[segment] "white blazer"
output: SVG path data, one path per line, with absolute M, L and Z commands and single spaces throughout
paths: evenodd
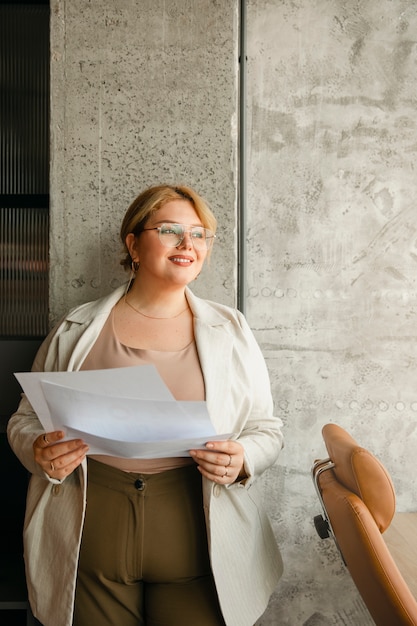
M 227 626 L 251 626 L 264 611 L 282 572 L 282 561 L 268 518 L 262 509 L 256 479 L 275 462 L 282 446 L 281 420 L 273 415 L 273 406 L 267 369 L 261 352 L 243 315 L 234 309 L 198 298 L 187 288 L 186 296 L 194 316 L 195 337 L 205 383 L 207 407 L 217 433 L 234 432 L 244 448 L 247 480 L 225 487 L 203 478 L 203 498 L 211 563 L 221 608 Z M 9 442 L 19 459 L 32 475 L 28 491 L 24 530 L 25 563 L 30 603 L 34 614 L 44 626 L 72 626 L 78 560 L 86 503 L 87 466 L 86 461 L 62 482 L 49 478 L 34 461 L 32 445 L 43 429 L 29 402 L 23 395 L 17 411 L 9 420 L 8 429 Z M 53 371 L 78 370 L 100 332 L 112 308 L 123 295 L 123 287 L 102 299 L 77 307 L 64 317 L 40 347 L 33 366 L 33 371 Z

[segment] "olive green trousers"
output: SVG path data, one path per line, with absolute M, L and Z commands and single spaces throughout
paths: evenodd
M 88 467 L 87 507 L 79 562 L 75 606 L 74 626 L 203 626 L 224 626 L 209 562 L 205 522 L 202 503 L 201 476 L 194 465 L 155 474 L 136 474 L 123 472 L 89 458 Z

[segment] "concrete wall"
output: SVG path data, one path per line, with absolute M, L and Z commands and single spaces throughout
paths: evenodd
M 416 59 L 417 6 L 414 0 L 247 0 L 248 69 L 248 287 L 247 316 L 262 347 L 270 371 L 277 411 L 285 420 L 286 446 L 278 465 L 270 471 L 264 483 L 270 515 L 284 555 L 286 572 L 259 626 L 318 626 L 372 623 L 332 544 L 317 537 L 311 520 L 320 511 L 308 472 L 313 459 L 325 454 L 320 432 L 323 423 L 337 421 L 377 454 L 393 474 L 400 510 L 416 509 L 416 477 L 413 459 L 417 446 L 416 338 L 417 292 L 415 274 L 417 251 L 414 157 L 417 148 Z M 53 319 L 72 305 L 104 294 L 125 279 L 118 265 L 118 227 L 128 203 L 145 186 L 158 182 L 188 181 L 204 194 L 220 220 L 220 233 L 211 265 L 194 286 L 196 293 L 231 304 L 236 302 L 238 8 L 238 0 L 52 0 L 52 150 L 51 315 Z
M 194 186 L 206 198 L 221 223 L 217 249 L 212 262 L 196 283 L 195 290 L 232 304 L 235 297 L 236 268 L 235 239 L 237 193 L 236 188 L 238 21 L 237 2 L 212 2 L 208 0 L 134 0 L 51 0 L 51 100 L 52 155 L 51 178 L 51 314 L 52 320 L 75 304 L 99 297 L 128 278 L 118 265 L 120 259 L 118 229 L 127 207 L 140 191 L 152 184 L 185 182 Z
M 320 433 L 325 422 L 338 422 L 378 455 L 393 475 L 400 510 L 417 510 L 415 458 L 417 450 L 417 286 L 416 135 L 417 123 L 417 5 L 415 1 L 354 0 L 251 0 L 248 4 L 248 104 L 249 266 L 247 311 L 271 370 L 276 403 L 286 423 L 286 449 L 268 481 L 267 491 L 278 488 L 278 500 L 270 500 L 271 514 L 285 555 L 286 573 L 261 626 L 284 625 L 372 624 L 340 562 L 334 547 L 319 540 L 311 523 L 319 509 L 308 472 L 313 459 L 326 456 Z

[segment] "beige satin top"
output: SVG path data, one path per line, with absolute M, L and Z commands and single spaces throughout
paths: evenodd
M 130 347 L 123 344 L 117 338 L 114 325 L 114 308 L 106 322 L 100 334 L 83 363 L 81 369 L 90 370 L 127 367 L 143 364 L 154 364 L 163 380 L 176 400 L 185 400 L 200 401 L 205 399 L 205 387 L 195 342 L 193 341 L 183 349 L 175 352 L 167 351 L 144 350 Z M 184 466 L 194 462 L 190 457 L 181 457 L 157 459 L 126 459 L 104 455 L 90 455 L 96 460 L 128 472 L 147 473 L 154 473 Z

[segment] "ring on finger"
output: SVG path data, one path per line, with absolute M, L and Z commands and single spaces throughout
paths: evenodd
M 228 466 L 229 468 L 232 462 L 232 457 L 229 453 L 229 462 L 225 467 L 227 468 Z
M 44 434 L 43 437 L 44 443 L 47 445 L 49 445 L 50 442 L 49 441 L 47 438 L 46 434 Z
M 55 467 L 53 462 L 51 460 L 50 464 L 50 468 L 53 473 L 55 471 Z

